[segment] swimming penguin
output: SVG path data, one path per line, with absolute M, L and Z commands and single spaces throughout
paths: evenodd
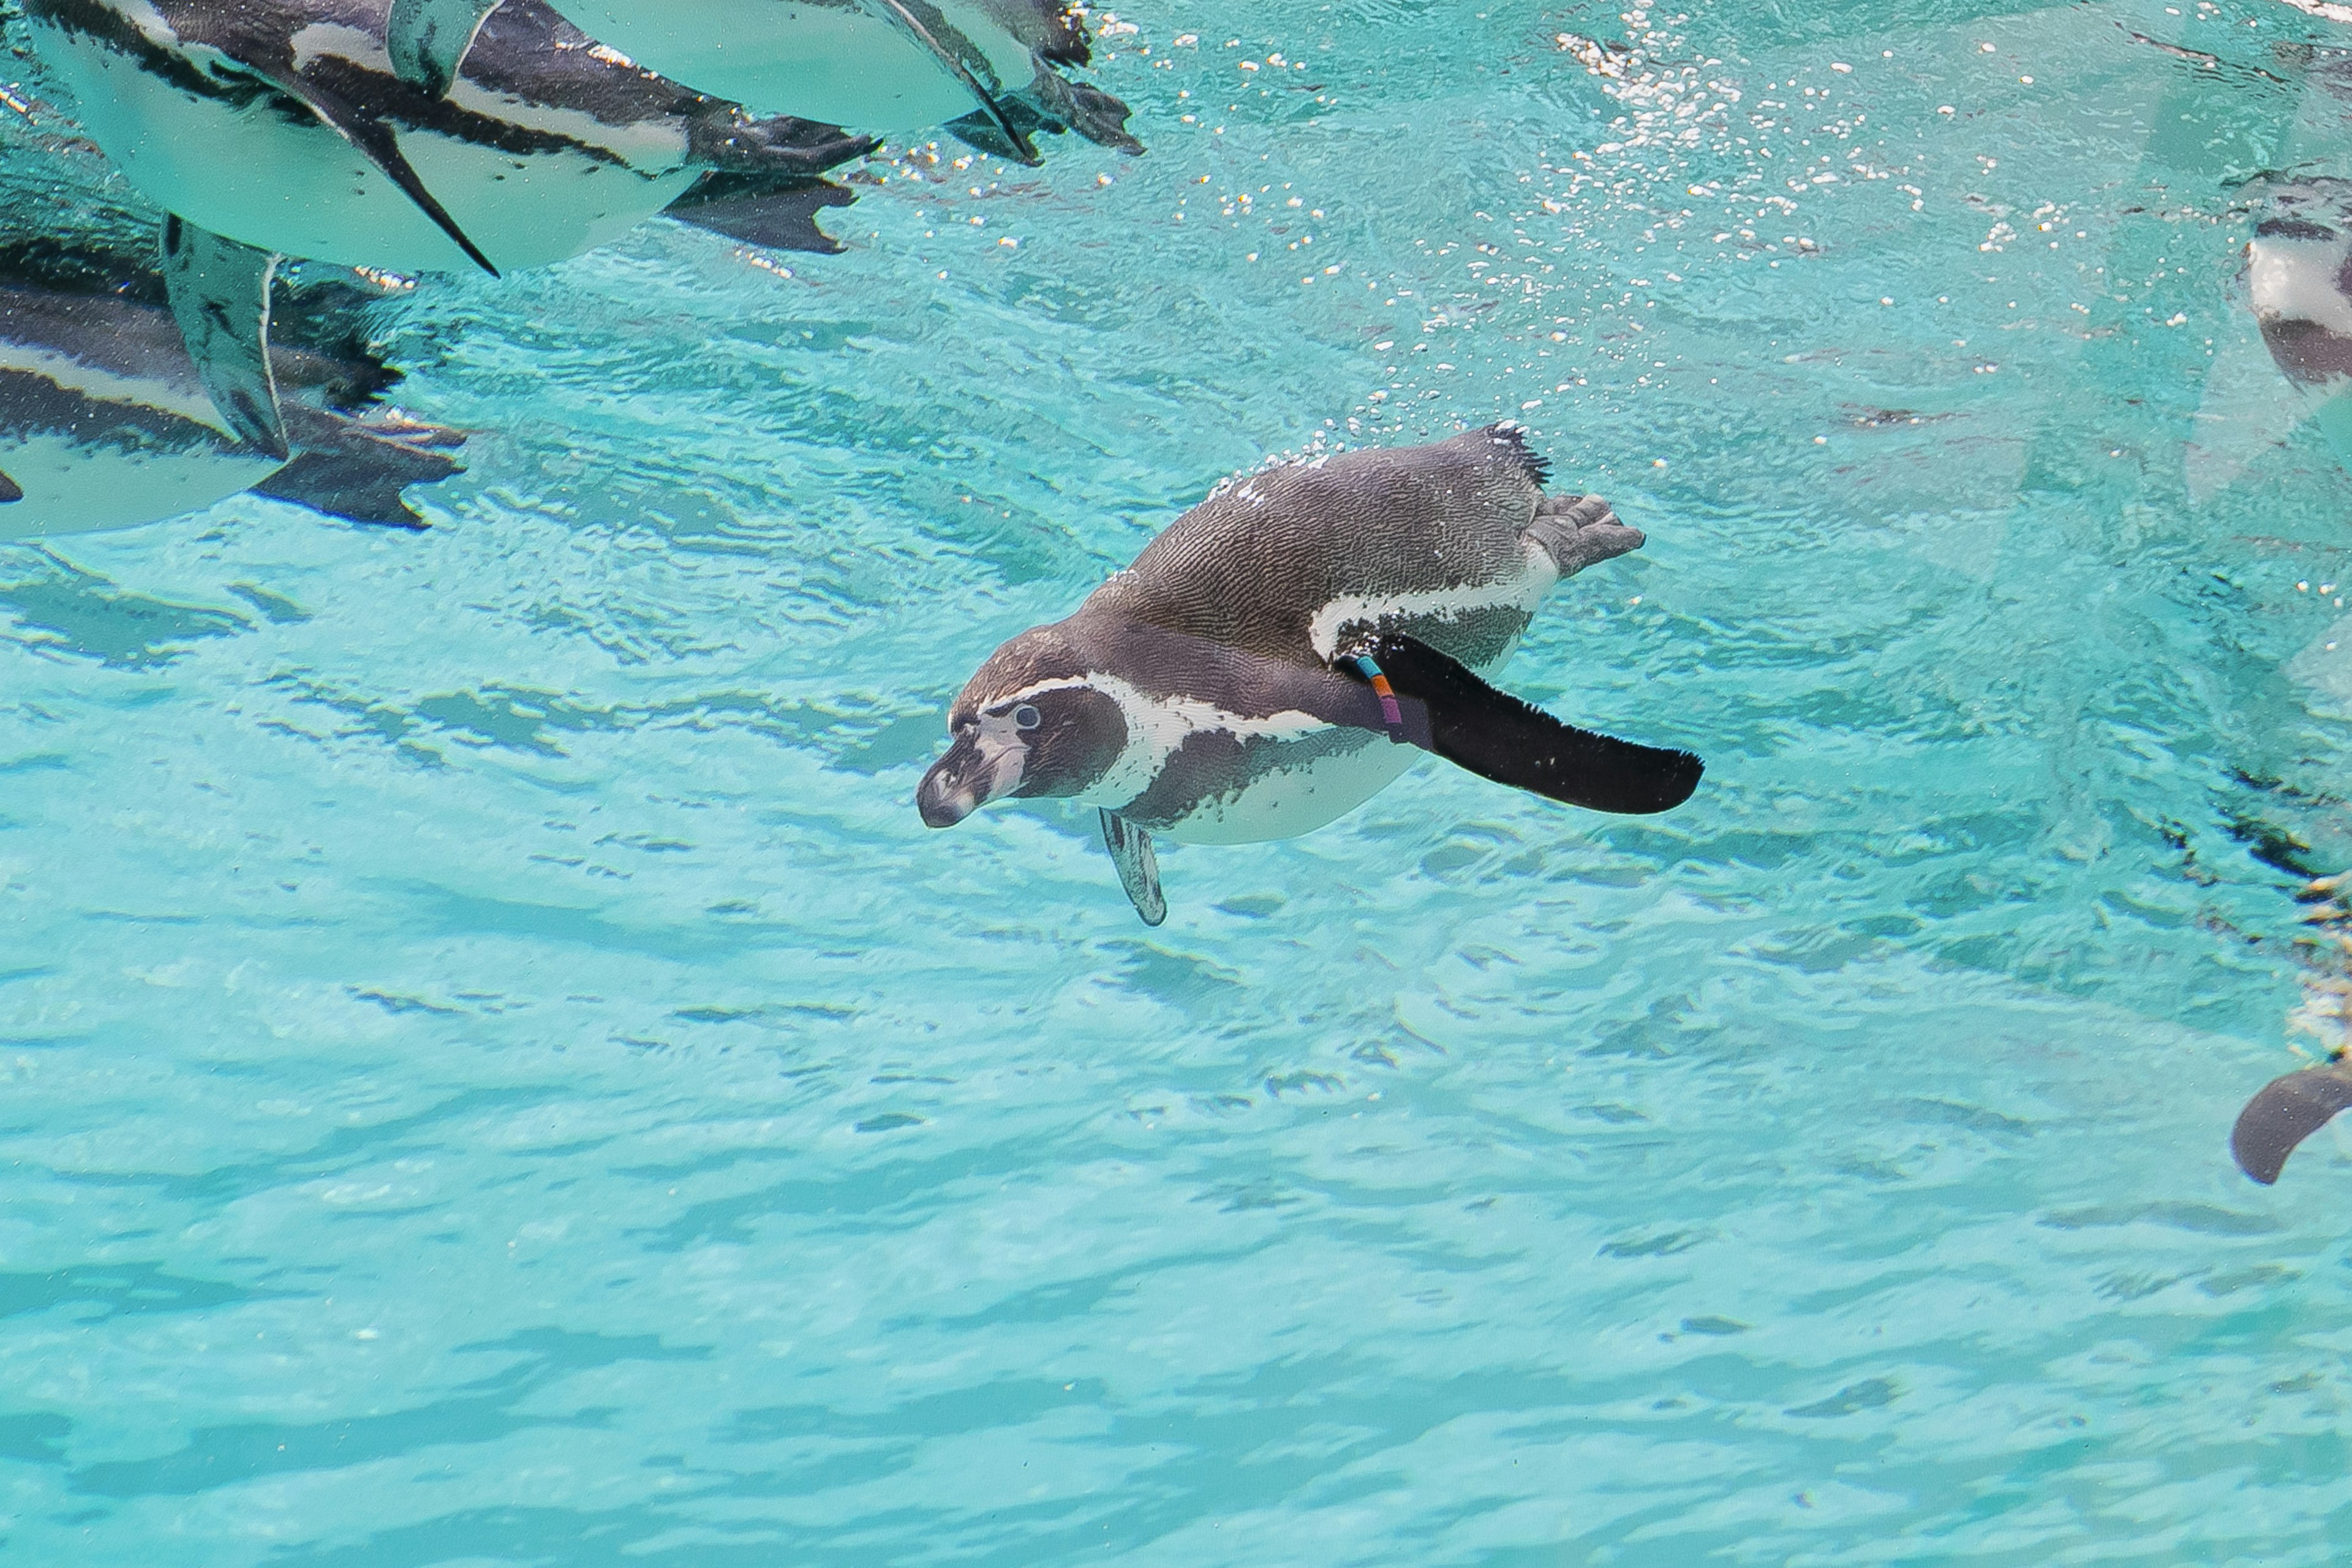
M 409 33 L 388 38 L 391 0 L 25 0 L 27 26 L 41 60 L 75 98 L 82 127 L 143 195 L 190 224 L 263 251 L 403 272 L 528 267 L 560 260 L 605 242 L 686 195 L 709 174 L 730 177 L 739 205 L 748 182 L 762 182 L 804 211 L 814 190 L 849 199 L 817 176 L 873 147 L 871 140 L 794 119 L 760 120 L 641 69 L 579 33 L 539 0 L 509 0 L 467 34 L 460 61 L 452 44 L 415 35 L 436 18 L 407 12 Z
M 457 433 L 410 422 L 373 405 L 398 374 L 358 342 L 348 323 L 328 321 L 316 348 L 270 348 L 267 367 L 288 449 L 274 453 L 241 437 L 214 403 L 166 300 L 169 284 L 152 267 L 57 247 L 0 248 L 0 541 L 132 526 L 197 510 L 249 489 L 356 522 L 425 527 L 402 497 L 404 488 L 456 473 Z
M 1039 163 L 1033 132 L 1075 130 L 1089 140 L 1132 153 L 1142 148 L 1124 128 L 1129 110 L 1118 99 L 1062 76 L 1058 67 L 1087 65 L 1091 54 L 1079 7 L 1065 0 L 551 0 L 555 6 L 589 34 L 675 79 L 767 112 L 791 114 L 877 132 L 905 132 L 939 125 L 992 153 L 1032 164 Z M 436 0 L 452 6 L 479 5 L 484 0 Z
M 948 715 L 951 746 L 921 780 L 917 803 L 928 826 L 948 827 L 995 797 L 1066 797 L 1095 805 L 1127 893 L 1149 925 L 1166 917 L 1150 835 L 1183 842 L 1230 843 L 1294 837 L 1329 822 L 1380 791 L 1427 751 L 1495 781 L 1595 810 L 1636 814 L 1666 811 L 1691 796 L 1704 770 L 1697 757 L 1580 731 L 1488 685 L 1557 581 L 1645 542 L 1599 498 L 1544 494 L 1548 468 L 1514 426 L 1499 425 L 1431 445 L 1287 460 L 1224 485 L 1174 522 L 1066 620 L 1024 632 L 998 648 L 961 691 Z
M 2245 251 L 2245 280 L 2254 315 L 2273 361 L 2288 380 L 2320 400 L 2315 416 L 2323 434 L 2347 462 L 2352 462 L 2352 402 L 2341 395 L 2352 390 L 2352 181 L 2320 176 L 2271 184 L 2263 193 L 2267 202 Z
M 2253 311 L 2275 363 L 2289 379 L 2305 386 L 2330 386 L 2352 377 L 2352 298 L 2347 298 L 2347 263 L 2352 261 L 2352 182 L 2320 177 L 2273 185 L 2267 190 L 2267 205 L 2246 247 L 2246 279 Z

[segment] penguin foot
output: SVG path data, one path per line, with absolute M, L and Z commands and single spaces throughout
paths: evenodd
M 1552 557 L 1562 578 L 1570 577 L 1587 567 L 1643 547 L 1647 538 L 1642 531 L 1622 522 L 1608 501 L 1600 496 L 1547 496 L 1538 504 L 1537 514 L 1524 531 L 1538 541 Z

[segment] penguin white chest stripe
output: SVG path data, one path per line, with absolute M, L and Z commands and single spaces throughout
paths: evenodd
M 1132 802 L 1148 789 L 1171 758 L 1196 732 L 1221 731 L 1241 738 L 1294 741 L 1335 728 L 1326 721 L 1301 710 L 1286 710 L 1262 716 L 1239 715 L 1206 700 L 1181 696 L 1155 697 L 1117 676 L 1096 671 L 1084 678 L 1043 680 L 1025 686 L 1003 700 L 1025 700 L 1053 690 L 1090 688 L 1111 698 L 1118 705 L 1126 727 L 1126 745 L 1103 775 L 1080 798 L 1089 803 L 1115 807 Z
M 127 377 L 85 364 L 66 354 L 0 339 L 0 370 L 37 375 L 62 389 L 100 403 L 131 405 L 164 412 L 226 434 L 222 416 L 199 389 L 175 387 L 160 380 Z
M 1424 618 L 1444 620 L 1501 608 L 1514 608 L 1531 615 L 1558 578 L 1550 555 L 1533 541 L 1522 541 L 1528 569 L 1523 576 L 1398 593 L 1340 595 L 1321 605 L 1310 617 L 1308 638 L 1315 654 L 1327 661 L 1336 657 L 1339 635 L 1349 626 L 1394 619 Z
M 667 168 L 685 162 L 688 140 L 683 124 L 672 117 L 655 117 L 623 125 L 611 125 L 588 113 L 488 90 L 461 74 L 453 80 L 444 99 L 450 107 L 485 121 L 607 153 L 616 161 Z M 322 61 L 333 61 L 383 77 L 388 88 L 394 82 L 394 67 L 382 41 L 362 30 L 339 23 L 319 22 L 305 26 L 291 37 L 293 65 L 298 75 Z M 437 128 L 404 128 L 432 135 L 452 133 Z
M 177 48 L 180 44 L 179 35 L 161 11 L 147 0 L 134 0 L 127 5 L 116 0 L 108 8 L 123 17 L 152 43 L 166 48 Z

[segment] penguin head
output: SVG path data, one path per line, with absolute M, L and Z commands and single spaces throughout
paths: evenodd
M 1055 627 L 1034 628 L 1003 646 L 963 689 L 948 716 L 951 745 L 926 773 L 917 794 L 922 819 L 931 827 L 950 827 L 992 799 L 1005 797 L 1066 797 L 1083 794 L 1108 773 L 1128 744 L 1128 724 L 1120 701 L 1096 680 Z

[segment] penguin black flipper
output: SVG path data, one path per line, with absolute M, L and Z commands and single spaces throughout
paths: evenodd
M 1104 809 L 1099 813 L 1104 838 L 1125 890 L 1146 926 L 1158 927 L 1166 921 L 1168 911 L 1158 872 L 1155 853 L 1149 832 Z
M 2248 1102 L 2233 1127 L 2231 1148 L 2236 1163 L 2252 1180 L 2267 1186 L 2276 1182 L 2289 1155 L 2304 1140 L 2352 1104 L 2352 1071 L 2341 1065 L 2334 1064 L 2285 1075 L 2268 1084 Z
M 386 48 L 397 78 L 437 98 L 446 95 L 484 23 L 502 0 L 394 0 L 386 20 Z
M 336 94 L 303 78 L 255 70 L 255 76 L 303 104 L 317 118 L 345 139 L 391 181 L 472 260 L 492 278 L 500 276 L 499 269 L 479 249 L 425 184 L 401 150 L 389 123 L 364 114 Z
M 1650 747 L 1573 727 L 1489 684 L 1462 664 L 1411 637 L 1390 632 L 1347 649 L 1335 665 L 1340 672 L 1369 685 L 1370 679 L 1346 656 L 1369 656 L 1408 710 L 1399 737 L 1481 776 L 1565 803 L 1612 814 L 1648 815 L 1673 809 L 1691 797 L 1704 772 L 1703 761 L 1687 752 Z
M 0 505 L 22 501 L 25 491 L 4 471 L 0 471 Z
M 172 215 L 164 219 L 162 238 L 163 270 L 170 307 L 207 395 L 239 438 L 271 457 L 285 459 L 291 452 L 268 353 L 270 288 L 278 258 L 273 254 L 219 237 Z
M 967 61 L 942 38 L 954 29 L 929 0 L 873 0 L 876 5 L 939 61 L 971 94 L 978 107 L 975 114 L 950 123 L 959 135 L 987 151 L 1034 167 L 1044 162 L 1026 132 L 1015 125 L 993 92 L 982 84 Z M 929 22 L 918 15 L 917 7 L 930 14 Z M 984 140 L 972 140 L 976 130 Z

